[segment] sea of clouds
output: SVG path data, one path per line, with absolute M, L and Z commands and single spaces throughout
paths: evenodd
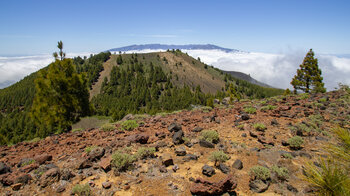
M 284 53 L 276 54 L 253 52 L 226 52 L 218 50 L 182 50 L 191 56 L 195 58 L 200 58 L 202 62 L 227 71 L 239 71 L 250 75 L 254 78 L 271 86 L 285 89 L 286 88 L 291 88 L 290 82 L 300 64 L 301 64 L 306 53 L 305 51 L 291 51 Z M 29 74 L 38 70 L 46 66 L 53 61 L 52 55 L 37 55 L 35 56 L 9 57 L 0 57 L 0 89 L 13 84 Z M 350 58 L 340 57 L 333 55 L 315 55 L 318 59 L 319 63 L 327 90 L 333 90 L 341 83 L 350 85 Z M 68 54 L 67 57 L 80 56 L 89 56 L 90 53 L 77 53 L 73 54 Z M 143 50 L 141 51 L 128 51 L 128 53 L 138 52 L 141 53 L 155 52 L 160 50 Z

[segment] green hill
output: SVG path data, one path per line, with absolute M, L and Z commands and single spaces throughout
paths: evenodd
M 78 73 L 84 73 L 90 87 L 90 98 L 95 108 L 95 114 L 99 115 L 112 116 L 115 120 L 120 118 L 129 113 L 148 113 L 153 114 L 159 112 L 165 112 L 188 108 L 192 105 L 206 105 L 208 101 L 214 98 L 223 98 L 229 95 L 225 92 L 231 82 L 236 92 L 243 98 L 263 98 L 277 95 L 284 92 L 280 89 L 268 88 L 259 86 L 233 77 L 216 68 L 207 65 L 178 50 L 174 51 L 142 54 L 128 54 L 112 55 L 108 52 L 92 55 L 88 58 L 84 58 L 78 57 L 73 59 Z M 25 140 L 29 140 L 37 137 L 36 129 L 29 115 L 33 99 L 35 93 L 34 82 L 37 73 L 33 73 L 10 87 L 0 90 L 0 144 L 15 143 Z

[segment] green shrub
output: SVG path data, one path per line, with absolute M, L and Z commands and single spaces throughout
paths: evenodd
M 273 110 L 277 108 L 277 106 L 269 105 L 265 106 L 264 106 L 259 109 L 262 111 L 264 111 Z
M 304 143 L 303 139 L 299 136 L 295 136 L 293 137 L 288 139 L 289 146 L 294 149 L 300 149 L 302 144 Z
M 86 147 L 85 150 L 86 153 L 90 153 L 93 149 L 97 148 L 97 146 L 88 146 L 90 147 Z
M 320 167 L 315 166 L 314 164 L 310 163 L 305 167 L 304 172 L 305 174 L 304 179 L 311 184 L 311 186 L 315 188 L 318 195 L 350 195 L 350 177 L 347 171 L 342 167 L 340 163 L 333 160 L 321 160 Z
M 212 130 L 205 130 L 201 132 L 201 135 L 202 139 L 203 139 L 209 142 L 215 143 L 219 142 L 219 135 L 216 131 Z
M 255 114 L 256 112 L 256 108 L 254 107 L 246 107 L 248 108 L 244 108 L 244 112 L 245 112 L 249 114 Z
M 269 179 L 270 179 L 271 175 L 270 170 L 268 168 L 261 166 L 255 166 L 251 168 L 249 174 L 253 179 L 259 179 L 265 181 Z
M 284 153 L 283 152 L 282 157 L 288 159 L 293 159 L 293 156 L 289 153 Z
M 77 128 L 72 130 L 73 133 L 78 132 L 84 130 L 81 128 Z
M 84 185 L 76 184 L 73 188 L 71 192 L 72 192 L 72 194 L 80 196 L 88 196 L 92 195 L 91 193 L 90 186 L 87 184 Z
M 288 179 L 289 175 L 289 173 L 288 169 L 284 167 L 272 166 L 271 168 L 271 172 L 275 174 L 278 179 L 283 181 Z
M 226 161 L 229 160 L 230 157 L 227 155 L 222 151 L 214 151 L 214 153 L 213 151 L 209 157 L 209 160 L 212 161 L 216 162 L 214 164 L 216 165 L 218 162 L 221 163 Z
M 309 98 L 311 96 L 307 93 L 302 93 L 304 94 L 300 94 L 297 99 L 300 100 L 304 100 Z
M 118 152 L 113 153 L 112 156 L 111 165 L 114 167 L 119 171 L 124 171 L 129 169 L 132 165 L 135 160 L 135 158 L 134 156 L 129 154 L 123 153 L 116 151 Z
M 112 124 L 108 123 L 101 126 L 103 127 L 99 128 L 104 131 L 111 131 L 115 129 L 115 126 Z
M 325 98 L 320 98 L 319 101 L 320 102 L 322 103 L 327 102 L 327 99 Z
M 136 155 L 138 159 L 145 159 L 149 157 L 153 157 L 156 150 L 154 147 L 142 147 L 140 148 L 139 148 Z
M 25 162 L 24 161 L 21 165 L 21 167 L 32 164 L 33 163 L 35 163 L 35 160 L 31 159 L 32 160 L 29 160 Z
M 121 123 L 121 125 L 122 129 L 127 131 L 131 131 L 139 126 L 139 124 L 134 120 L 127 120 Z
M 254 129 L 256 129 L 258 131 L 265 131 L 267 129 L 265 125 L 261 123 L 257 123 L 253 125 Z

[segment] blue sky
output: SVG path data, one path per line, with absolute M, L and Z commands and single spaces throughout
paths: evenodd
M 306 50 L 312 48 L 319 53 L 342 54 L 350 54 L 350 1 L 330 0 L 265 0 L 217 0 L 213 1 L 197 0 L 182 0 L 162 1 L 146 0 L 142 1 L 72 0 L 51 1 L 47 0 L 12 0 L 10 1 L 0 1 L 0 55 L 25 55 L 45 53 L 51 53 L 56 50 L 56 44 L 58 40 L 64 41 L 66 52 L 97 52 L 112 48 L 134 44 L 158 43 L 171 44 L 204 44 L 209 43 L 218 45 L 223 47 L 239 49 L 245 51 L 270 52 L 280 52 L 289 48 Z

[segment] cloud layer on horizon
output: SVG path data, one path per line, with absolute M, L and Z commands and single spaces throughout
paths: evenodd
M 254 78 L 260 81 L 275 87 L 284 88 L 291 88 L 290 81 L 295 74 L 297 69 L 301 63 L 306 53 L 303 51 L 293 51 L 283 54 L 275 54 L 252 52 L 232 52 L 228 53 L 220 50 L 183 50 L 183 52 L 187 52 L 190 56 L 196 58 L 200 57 L 201 61 L 209 65 L 212 65 L 223 70 L 232 71 L 239 71 L 250 75 Z M 0 57 L 0 88 L 3 88 L 12 84 L 18 81 L 24 77 L 46 66 L 53 61 L 52 55 L 45 55 L 14 57 Z M 350 58 L 343 58 L 332 55 L 316 55 L 319 61 L 319 65 L 323 73 L 325 85 L 328 90 L 332 90 L 336 87 L 338 87 L 338 83 L 350 84 Z M 161 50 L 143 50 L 141 51 L 128 51 L 128 53 L 137 52 L 141 53 L 156 52 Z M 67 57 L 79 56 L 87 56 L 91 53 L 79 53 L 74 54 L 68 54 Z

